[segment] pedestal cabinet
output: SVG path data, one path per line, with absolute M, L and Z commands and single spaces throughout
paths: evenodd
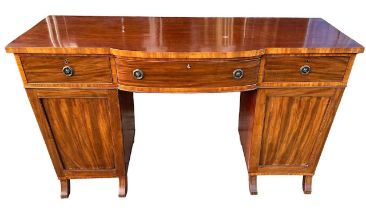
M 118 90 L 96 90 L 74 89 L 70 90 L 46 89 L 27 89 L 27 93 L 39 124 L 56 172 L 61 182 L 62 192 L 61 197 L 68 197 L 70 190 L 70 179 L 79 178 L 108 177 L 119 177 L 120 181 L 120 196 L 124 196 L 126 192 L 126 172 L 128 163 L 121 162 L 125 159 L 122 155 L 126 155 L 128 161 L 133 138 L 134 127 L 127 128 L 122 131 L 121 117 L 120 113 L 127 113 L 122 110 L 126 107 L 119 107 L 119 103 Z M 129 151 L 123 150 L 122 135 L 126 131 L 125 138 Z M 130 119 L 125 120 L 126 127 L 128 124 L 133 125 L 133 119 L 130 115 Z M 124 100 L 132 99 L 132 93 L 122 93 L 129 94 Z M 120 103 L 123 105 L 127 103 Z
M 61 182 L 61 198 L 67 198 L 70 192 L 70 179 L 105 177 L 119 177 L 119 196 L 125 196 L 127 191 L 127 171 L 135 133 L 133 92 L 153 93 L 179 93 L 240 92 L 239 134 L 248 171 L 250 194 L 257 194 L 257 175 L 303 175 L 303 193 L 311 193 L 312 179 L 343 92 L 346 87 L 356 55 L 364 51 L 364 47 L 322 19 L 316 18 L 219 18 L 118 17 L 49 16 L 6 46 L 7 52 L 14 53 L 21 76 L 57 175 Z
M 277 89 L 260 89 L 255 92 L 241 92 L 241 105 L 240 114 L 239 131 L 247 165 L 249 174 L 250 190 L 251 194 L 257 194 L 256 179 L 256 175 L 281 174 L 304 175 L 303 180 L 304 180 L 303 189 L 305 193 L 311 193 L 311 180 L 313 175 L 332 122 L 343 92 L 343 88 L 281 88 Z M 255 116 L 248 120 L 248 116 Z

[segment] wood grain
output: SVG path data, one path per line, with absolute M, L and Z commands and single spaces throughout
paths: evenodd
M 261 113 L 254 118 L 252 136 L 247 137 L 251 142 L 246 145 L 250 145 L 250 149 L 244 149 L 244 153 L 250 151 L 249 156 L 248 166 L 250 174 L 313 174 L 321 153 L 322 147 L 318 146 L 324 144 L 326 137 L 320 133 L 328 133 L 338 102 L 339 104 L 342 88 L 282 88 L 278 89 L 258 89 L 256 109 Z M 242 109 L 249 111 L 248 105 L 242 105 Z M 253 135 L 257 132 L 261 135 Z
M 350 59 L 349 57 L 337 56 L 328 57 L 304 56 L 295 57 L 281 56 L 266 56 L 266 61 L 264 73 L 264 82 L 328 82 L 333 81 L 338 82 L 342 82 L 345 75 L 347 66 Z M 310 73 L 306 75 L 301 74 L 299 70 L 303 65 L 307 65 L 311 67 Z
M 292 97 L 276 96 L 267 97 L 266 108 L 266 113 L 265 117 L 260 160 L 259 167 L 274 166 L 301 167 L 308 167 L 310 163 L 310 157 L 313 150 L 314 144 L 318 141 L 317 136 L 322 124 L 324 115 L 331 99 L 327 96 L 316 97 L 312 96 L 296 96 Z
M 251 140 L 253 130 L 254 122 L 254 114 L 256 106 L 256 102 L 257 92 L 256 90 L 252 91 L 245 91 L 240 93 L 240 99 L 239 120 L 239 124 L 238 129 L 240 137 L 241 144 L 244 152 L 245 160 L 248 167 L 249 165 L 249 160 L 251 156 L 251 145 L 252 141 Z
M 322 19 L 317 18 L 202 18 L 162 17 L 111 17 L 49 16 L 10 43 L 6 48 L 7 52 L 14 53 L 21 76 L 61 186 L 61 198 L 68 198 L 70 191 L 70 179 L 89 178 L 106 178 L 119 177 L 119 197 L 125 197 L 127 192 L 127 171 L 134 141 L 135 127 L 133 92 L 155 92 L 188 93 L 240 91 L 239 125 L 238 129 L 248 171 L 250 194 L 257 194 L 257 175 L 303 175 L 303 193 L 311 193 L 312 179 L 343 92 L 348 80 L 356 54 L 364 51 L 364 47 Z M 144 78 L 140 81 L 133 78 L 132 71 L 138 68 L 144 71 Z M 74 76 L 66 77 L 61 70 L 67 64 L 75 70 Z M 233 79 L 233 71 L 241 67 L 245 73 L 243 79 Z M 301 76 L 299 69 L 304 64 L 311 66 L 310 74 Z
M 194 88 L 190 87 L 182 88 L 158 87 L 143 87 L 131 86 L 120 84 L 118 86 L 119 90 L 134 92 L 156 93 L 205 93 L 226 92 L 231 92 L 248 91 L 257 89 L 257 85 L 232 86 L 228 87 L 200 87 Z
M 118 56 L 148 58 L 229 58 L 255 56 L 266 54 L 322 53 L 363 53 L 364 47 L 353 40 L 324 20 L 319 18 L 253 18 L 229 17 L 225 18 L 207 17 L 198 18 L 188 17 L 124 17 L 60 16 L 48 16 L 22 35 L 10 43 L 6 48 L 7 52 L 17 53 L 82 54 L 110 54 Z
M 348 85 L 347 84 L 346 82 L 262 82 L 258 84 L 256 88 L 300 88 L 322 87 L 326 88 L 327 87 L 344 88 Z
M 64 177 L 62 178 L 73 179 L 94 178 L 111 178 L 119 176 L 116 169 L 105 169 L 102 168 L 98 169 L 84 169 L 82 170 L 78 169 L 74 169 L 64 170 Z
M 23 85 L 26 88 L 49 89 L 60 89 L 58 90 L 67 89 L 73 89 L 77 88 L 86 89 L 117 89 L 119 85 L 118 84 L 108 83 L 28 83 Z
M 14 54 L 15 59 L 17 64 L 20 75 L 22 79 L 24 85 L 28 84 L 27 83 L 27 78 L 26 78 L 24 70 L 22 64 L 21 60 L 19 56 L 20 55 Z
M 65 170 L 80 169 L 114 169 L 114 159 L 112 143 L 110 138 L 111 134 L 110 126 L 110 122 L 108 114 L 108 98 L 42 98 L 41 101 L 53 134 L 54 140 L 56 144 Z
M 223 87 L 238 86 L 255 85 L 257 82 L 257 75 L 260 59 L 242 60 L 182 60 L 133 60 L 117 59 L 116 61 L 118 72 L 118 82 L 126 86 L 135 87 L 178 88 L 202 88 Z M 140 80 L 135 79 L 132 73 L 135 69 L 139 69 L 144 72 L 144 77 Z M 243 69 L 245 75 L 240 79 L 234 79 L 233 72 L 236 69 Z M 190 68 L 186 67 L 190 64 Z
M 112 83 L 112 76 L 109 58 L 108 56 L 38 56 L 34 56 L 20 56 L 20 58 L 25 74 L 28 83 Z M 62 70 L 64 66 L 71 66 L 74 70 L 74 74 L 71 76 L 65 76 Z M 64 63 L 66 59 L 69 63 Z
M 346 70 L 346 72 L 343 79 L 343 82 L 347 83 L 352 69 L 352 67 L 356 57 L 356 54 L 352 54 L 350 57 Z
M 126 169 L 127 172 L 132 149 L 134 141 L 135 129 L 134 105 L 133 94 L 132 92 L 120 91 L 118 92 L 119 98 L 119 103 L 122 122 L 122 132 L 123 136 L 124 152 L 124 157 Z
M 239 131 L 248 170 L 249 178 L 249 186 L 251 194 L 256 194 L 257 192 L 255 175 L 304 175 L 303 188 L 305 194 L 311 193 L 311 180 L 317 165 L 323 148 L 343 92 L 344 88 L 321 88 L 307 87 L 305 88 L 269 88 L 259 89 L 254 92 L 245 92 L 241 93 L 241 98 L 239 120 Z
M 123 144 L 123 139 L 121 127 L 121 118 L 119 106 L 118 90 L 111 90 L 71 89 L 67 90 L 33 89 L 27 89 L 28 96 L 30 100 L 58 177 L 62 180 L 68 179 L 81 178 L 112 177 L 126 177 L 126 168 L 123 153 L 124 149 Z

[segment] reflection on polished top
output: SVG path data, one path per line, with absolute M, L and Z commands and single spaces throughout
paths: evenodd
M 289 53 L 358 53 L 363 51 L 363 47 L 359 44 L 322 19 L 315 18 L 212 18 L 162 17 L 99 17 L 77 16 L 49 16 L 9 44 L 6 48 L 8 52 L 19 53 L 72 53 L 105 54 L 135 55 L 137 57 L 152 54 L 163 57 L 171 53 L 180 53 L 183 57 L 193 53 L 200 53 L 204 56 L 217 52 L 218 57 L 233 57 L 246 54 L 251 55 Z

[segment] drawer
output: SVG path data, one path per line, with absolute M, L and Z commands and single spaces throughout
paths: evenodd
M 20 58 L 25 75 L 28 83 L 112 83 L 112 77 L 109 56 L 21 56 Z M 67 74 L 70 69 L 64 69 L 65 66 L 69 66 L 72 70 L 72 74 Z
M 165 60 L 126 60 L 118 57 L 116 61 L 118 72 L 118 79 L 119 83 L 127 86 L 144 87 L 171 88 L 193 88 L 198 87 L 202 88 L 219 87 L 226 87 L 252 85 L 257 83 L 257 76 L 260 59 L 258 58 L 247 60 Z M 135 78 L 133 72 L 135 71 L 140 71 L 144 74 L 141 79 Z M 234 71 L 237 74 L 237 78 L 234 78 Z M 243 76 L 239 79 L 242 70 Z
M 264 82 L 333 82 L 331 81 L 338 82 L 343 81 L 344 76 L 347 68 L 348 63 L 350 58 L 346 56 L 328 57 L 324 56 L 314 57 L 304 56 L 294 57 L 274 56 L 270 56 L 266 58 L 264 77 Z M 303 69 L 305 72 L 301 73 L 300 70 L 304 66 L 310 67 L 310 72 L 306 73 L 307 69 Z

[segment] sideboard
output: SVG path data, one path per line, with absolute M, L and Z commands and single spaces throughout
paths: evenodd
M 119 197 L 127 194 L 127 171 L 135 133 L 133 92 L 178 93 L 240 92 L 239 122 L 238 130 L 248 172 L 250 194 L 257 194 L 257 175 L 303 175 L 302 189 L 305 194 L 311 193 L 312 180 L 324 145 L 350 74 L 356 54 L 365 51 L 362 46 L 321 18 L 234 18 L 140 17 L 48 16 L 6 46 L 6 52 L 13 53 L 31 105 L 38 123 L 55 170 L 61 184 L 61 198 L 68 198 L 70 191 L 70 179 L 119 177 Z

